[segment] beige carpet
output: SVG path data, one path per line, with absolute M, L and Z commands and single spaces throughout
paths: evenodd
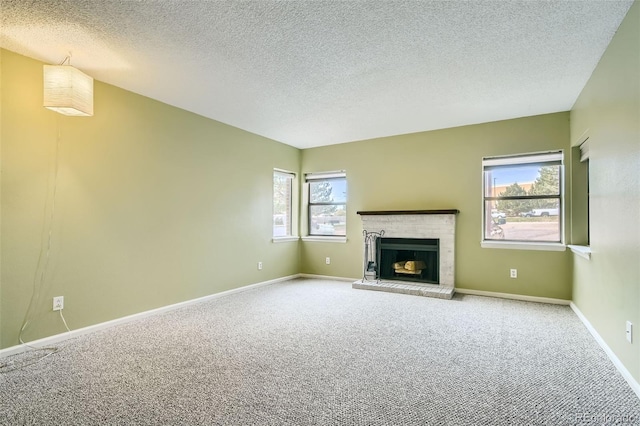
M 569 307 L 459 295 L 447 300 L 351 289 L 351 283 L 300 279 L 247 291 L 65 341 L 61 351 L 32 366 L 0 374 L 0 424 L 88 425 L 154 425 L 158 424 L 263 425 L 567 425 L 640 424 L 640 401 Z

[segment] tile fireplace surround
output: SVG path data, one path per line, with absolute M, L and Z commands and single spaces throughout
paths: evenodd
M 364 231 L 373 232 L 379 232 L 383 229 L 385 238 L 410 238 L 439 239 L 440 244 L 439 257 L 439 285 L 426 284 L 387 280 L 376 281 L 375 279 L 361 280 L 354 282 L 352 288 L 393 292 L 449 299 L 453 296 L 455 289 L 455 229 L 457 210 L 409 210 L 407 211 L 361 211 L 357 212 L 361 217 Z M 375 254 L 376 247 L 372 249 Z

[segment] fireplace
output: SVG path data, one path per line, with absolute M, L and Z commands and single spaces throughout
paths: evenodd
M 435 284 L 439 284 L 439 239 L 398 238 L 378 238 L 376 244 L 377 248 L 378 270 L 377 278 L 384 279 Z
M 364 247 L 363 279 L 354 283 L 353 288 L 396 292 L 451 299 L 455 290 L 455 227 L 458 210 L 413 210 L 409 211 L 358 211 L 363 223 Z

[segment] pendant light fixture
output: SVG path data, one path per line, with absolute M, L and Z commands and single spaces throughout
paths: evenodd
M 69 64 L 63 65 L 71 58 L 67 57 L 60 65 L 44 65 L 44 100 L 43 105 L 44 107 L 68 116 L 93 116 L 93 79 Z

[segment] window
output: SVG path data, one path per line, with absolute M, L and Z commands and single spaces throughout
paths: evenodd
M 306 175 L 306 181 L 308 189 L 308 233 L 312 236 L 346 236 L 346 211 L 347 193 L 346 174 L 343 172 L 333 172 L 329 173 L 314 173 Z
M 571 243 L 568 246 L 574 254 L 589 260 L 591 255 L 590 244 L 590 204 L 589 163 L 589 137 L 586 131 L 579 137 L 581 142 L 572 147 L 570 156 L 571 166 L 570 194 L 571 196 L 571 226 L 567 233 Z
M 586 206 L 585 216 L 586 231 L 586 237 L 587 245 L 591 244 L 590 243 L 590 199 L 589 176 L 589 149 L 588 138 L 579 146 L 580 156 L 580 162 L 584 165 L 583 172 L 584 182 L 583 182 L 586 187 L 586 194 L 584 194 L 585 198 Z
M 563 239 L 563 182 L 563 151 L 556 151 L 503 157 L 489 157 L 483 159 L 483 242 L 556 243 L 562 243 Z
M 290 172 L 274 170 L 273 177 L 273 237 L 288 237 L 292 236 L 292 193 L 293 183 L 295 175 Z

